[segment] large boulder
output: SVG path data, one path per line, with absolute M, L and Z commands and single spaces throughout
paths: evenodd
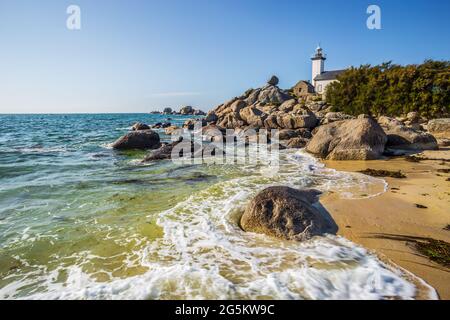
M 428 124 L 428 131 L 437 138 L 450 139 L 450 118 L 443 118 L 439 119 L 434 119 L 429 121 Z
M 382 127 L 388 138 L 387 142 L 386 147 L 390 149 L 415 150 L 434 150 L 438 149 L 438 144 L 435 138 L 431 134 L 420 131 L 413 128 L 405 126 L 404 124 L 397 120 L 389 117 L 382 116 L 378 120 Z
M 387 139 L 386 135 L 378 123 L 374 120 L 370 118 L 355 119 L 339 121 L 318 127 L 312 138 L 306 147 L 307 151 L 322 158 L 329 160 L 371 160 L 380 158 L 383 153 Z
M 321 193 L 316 190 L 299 190 L 287 187 L 278 186 L 280 187 L 270 187 L 260 192 L 249 203 L 240 221 L 240 225 L 244 231 L 264 234 L 282 239 L 305 241 L 316 235 L 321 235 L 331 230 L 331 223 L 312 204 L 318 201 L 317 196 Z
M 126 149 L 155 149 L 160 147 L 160 138 L 158 134 L 152 130 L 141 130 L 139 131 L 133 131 L 128 133 L 113 143 L 112 146 L 115 149 L 123 150 Z

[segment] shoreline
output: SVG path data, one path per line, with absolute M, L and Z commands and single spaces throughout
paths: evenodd
M 409 239 L 416 237 L 430 238 L 450 242 L 450 231 L 444 229 L 450 222 L 450 197 L 448 173 L 439 173 L 438 169 L 449 168 L 450 164 L 439 160 L 426 160 L 419 162 L 408 162 L 403 157 L 386 160 L 362 161 L 322 161 L 327 167 L 341 171 L 354 172 L 367 169 L 379 169 L 396 171 L 401 170 L 407 177 L 403 179 L 392 178 L 388 177 L 383 178 L 388 184 L 387 191 L 378 196 L 366 199 L 341 199 L 337 194 L 326 194 L 321 199 L 321 203 L 328 211 L 339 227 L 338 234 L 376 253 L 382 260 L 390 261 L 425 281 L 429 285 L 436 289 L 440 299 L 450 300 L 450 270 L 445 267 L 430 260 L 416 251 Z M 446 148 L 439 151 L 426 151 L 421 153 L 428 158 L 437 159 L 450 159 L 450 149 Z M 419 209 L 416 204 L 428 207 Z

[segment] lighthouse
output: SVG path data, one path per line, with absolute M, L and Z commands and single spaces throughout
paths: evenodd
M 312 63 L 312 74 L 311 83 L 315 86 L 316 86 L 315 79 L 318 75 L 320 75 L 325 71 L 324 67 L 324 63 L 326 59 L 326 57 L 324 53 L 323 54 L 323 49 L 319 46 L 317 46 L 315 54 L 311 57 Z

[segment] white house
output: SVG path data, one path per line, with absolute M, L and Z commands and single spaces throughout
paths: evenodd
M 325 71 L 324 68 L 325 64 L 326 56 L 323 52 L 323 50 L 320 46 L 316 48 L 316 53 L 311 57 L 312 63 L 312 79 L 311 83 L 312 83 L 314 87 L 316 92 L 320 94 L 325 94 L 327 86 L 331 83 L 337 80 L 337 76 L 346 70 L 341 70 Z

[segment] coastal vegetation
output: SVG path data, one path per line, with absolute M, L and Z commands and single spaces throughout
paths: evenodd
M 414 111 L 429 119 L 446 116 L 450 113 L 450 61 L 440 61 L 426 60 L 423 64 L 402 66 L 388 62 L 376 66 L 366 65 L 351 68 L 338 76 L 338 81 L 332 83 L 327 87 L 326 100 L 334 107 L 335 111 L 340 111 L 350 115 L 369 114 L 375 116 L 383 115 L 392 116 L 401 116 Z

